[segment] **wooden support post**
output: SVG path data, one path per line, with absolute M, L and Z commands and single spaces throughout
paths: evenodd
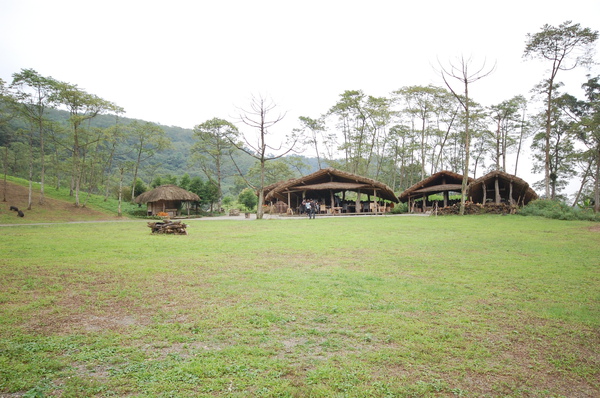
M 497 176 L 496 175 L 495 182 L 495 188 L 494 186 L 495 192 L 495 202 L 496 204 L 500 204 L 501 198 L 500 199 L 499 181 Z
M 483 203 L 485 206 L 487 199 L 487 188 L 485 184 L 485 182 L 482 183 L 483 197 Z
M 374 199 L 373 201 L 375 205 L 374 210 L 375 210 L 375 214 L 377 214 L 379 209 L 377 193 L 376 194 L 377 190 L 375 188 L 374 191 Z
M 330 206 L 332 214 L 333 214 L 334 206 L 335 208 L 334 197 L 333 190 L 330 190 Z

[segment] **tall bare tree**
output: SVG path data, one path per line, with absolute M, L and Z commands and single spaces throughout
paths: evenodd
M 464 215 L 464 211 L 466 198 L 469 172 L 470 154 L 470 108 L 469 85 L 487 76 L 493 72 L 496 66 L 488 68 L 485 61 L 479 66 L 474 69 L 470 68 L 473 62 L 471 58 L 465 59 L 462 55 L 457 62 L 449 62 L 447 67 L 442 66 L 441 62 L 438 62 L 440 69 L 440 74 L 446 85 L 461 105 L 465 112 L 464 139 L 464 150 L 463 177 L 461 189 L 461 194 L 460 215 Z M 459 93 L 450 83 L 451 79 L 458 81 L 462 87 L 462 93 Z
M 260 165 L 260 183 L 258 187 L 255 187 L 258 191 L 257 219 L 263 219 L 264 190 L 265 184 L 265 168 L 266 162 L 281 158 L 295 149 L 295 147 L 298 142 L 298 136 L 294 134 L 286 136 L 284 140 L 280 140 L 277 144 L 272 144 L 270 138 L 272 134 L 269 130 L 278 123 L 285 117 L 285 113 L 272 116 L 276 106 L 274 102 L 261 96 L 253 96 L 248 109 L 239 109 L 239 121 L 245 125 L 255 130 L 256 133 L 252 140 L 242 134 L 242 140 L 244 144 L 236 139 L 240 135 L 229 137 L 231 143 L 241 150 L 259 161 Z

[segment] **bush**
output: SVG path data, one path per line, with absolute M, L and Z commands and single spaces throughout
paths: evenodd
M 553 219 L 566 220 L 600 221 L 600 214 L 595 213 L 589 209 L 574 208 L 562 202 L 554 200 L 536 200 L 531 202 L 520 210 L 519 210 L 517 214 L 525 216 L 538 216 Z
M 238 198 L 238 202 L 244 205 L 245 209 L 251 211 L 256 206 L 258 199 L 256 195 L 252 189 L 246 188 L 239 194 Z
M 397 214 L 408 213 L 408 203 L 403 203 L 401 202 L 397 204 L 396 203 L 393 209 L 391 211 L 392 214 Z

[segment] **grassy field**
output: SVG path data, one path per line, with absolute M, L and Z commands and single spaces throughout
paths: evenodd
M 221 396 L 242 397 L 500 397 L 594 397 L 600 395 L 600 231 L 598 224 L 513 216 L 439 217 L 382 216 L 372 217 L 245 221 L 189 221 L 188 236 L 152 235 L 144 222 L 32 225 L 0 227 L 0 397 L 84 396 L 173 397 Z

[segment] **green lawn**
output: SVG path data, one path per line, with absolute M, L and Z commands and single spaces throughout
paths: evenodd
M 597 223 L 557 221 L 533 217 L 503 216 L 439 217 L 380 216 L 370 217 L 240 221 L 189 221 L 188 236 L 152 235 L 144 222 L 13 226 L 0 228 L 0 396 L 62 396 L 195 397 L 199 396 L 266 397 L 413 397 L 431 396 L 592 397 L 600 395 L 600 232 Z

